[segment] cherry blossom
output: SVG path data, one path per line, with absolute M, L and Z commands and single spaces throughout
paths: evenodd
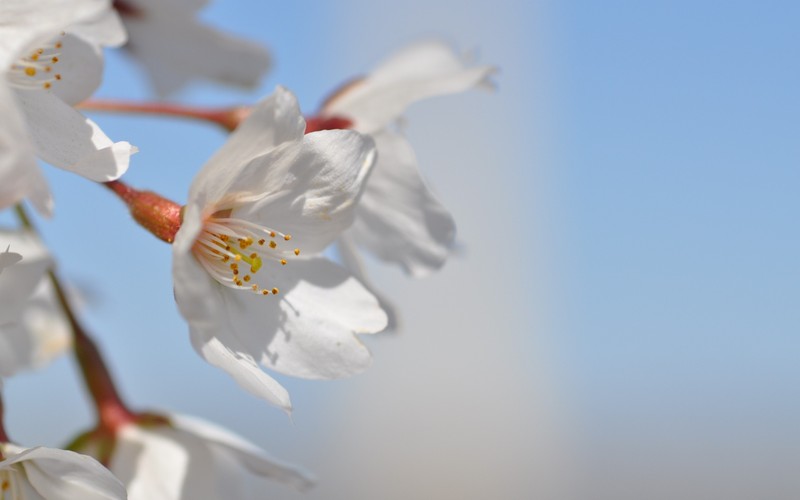
M 125 484 L 130 500 L 209 500 L 223 498 L 233 500 L 259 499 L 264 497 L 263 490 L 271 482 L 283 483 L 301 491 L 309 487 L 314 483 L 306 472 L 271 457 L 253 444 L 223 428 L 199 419 L 179 415 L 159 416 L 150 414 L 141 416 L 138 421 L 125 424 L 113 431 L 113 445 L 105 446 L 107 438 L 100 434 L 88 433 L 78 439 L 72 447 L 78 451 L 87 452 L 108 463 L 110 470 Z
M 25 448 L 9 443 L 2 443 L 0 447 L 0 455 L 4 458 L 0 463 L 0 498 L 20 500 L 110 500 L 127 498 L 124 486 L 105 468 L 92 458 L 74 452 L 43 447 Z
M 269 53 L 262 46 L 227 34 L 198 21 L 198 11 L 208 3 L 204 0 L 115 0 L 114 5 L 120 14 L 129 33 L 129 41 L 125 47 L 145 68 L 156 92 L 162 96 L 175 92 L 196 77 L 247 88 L 255 87 L 270 65 Z
M 0 2 L 0 18 L 4 19 L 0 32 L 0 66 L 3 70 L 0 80 L 0 110 L 5 118 L 0 128 L 0 209 L 27 197 L 41 213 L 50 214 L 52 201 L 44 179 L 35 162 L 34 155 L 53 165 L 101 182 L 118 178 L 128 167 L 130 155 L 137 151 L 128 142 L 112 142 L 95 123 L 79 114 L 72 106 L 90 96 L 100 83 L 103 67 L 101 46 L 118 45 L 125 40 L 124 29 L 106 0 L 77 0 L 70 2 L 51 0 L 16 1 Z
M 173 268 L 175 295 L 180 311 L 189 324 L 193 346 L 208 362 L 225 370 L 245 389 L 288 411 L 292 408 L 286 389 L 259 369 L 259 364 L 284 374 L 307 378 L 326 379 L 343 377 L 363 371 L 371 362 L 370 353 L 354 334 L 374 333 L 385 329 L 387 319 L 375 298 L 344 269 L 318 255 L 351 224 L 358 199 L 375 158 L 373 141 L 353 131 L 326 131 L 304 135 L 305 125 L 294 96 L 280 87 L 272 96 L 262 101 L 202 169 L 191 186 L 180 229 L 175 236 L 173 248 Z
M 489 86 L 488 78 L 495 70 L 490 66 L 469 66 L 446 45 L 434 40 L 414 44 L 398 52 L 373 70 L 367 77 L 351 82 L 332 95 L 323 106 L 319 115 L 309 122 L 312 128 L 350 128 L 373 136 L 378 152 L 378 160 L 358 207 L 354 224 L 343 237 L 351 241 L 342 245 L 342 251 L 349 252 L 357 245 L 364 248 L 383 260 L 399 264 L 408 274 L 423 276 L 441 267 L 448 255 L 455 233 L 455 225 L 452 217 L 431 192 L 421 177 L 413 150 L 405 138 L 392 127 L 410 104 L 425 98 L 464 91 L 477 86 Z M 345 260 L 352 262 L 357 272 L 357 255 L 351 253 Z

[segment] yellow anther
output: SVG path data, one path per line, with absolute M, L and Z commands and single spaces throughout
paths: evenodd
M 251 276 L 249 275 L 245 275 L 243 278 L 243 279 L 245 282 L 249 282 L 251 280 Z
M 295 248 L 294 250 L 294 254 L 297 256 L 299 256 L 300 253 L 300 249 L 299 248 Z
M 228 262 L 230 258 L 228 255 L 224 255 L 222 258 L 223 263 L 224 262 Z
M 39 52 L 32 54 L 30 58 L 31 60 L 36 61 L 39 59 Z
M 238 275 L 239 274 L 239 270 L 237 269 L 233 269 L 232 271 L 234 276 Z
M 268 295 L 269 293 L 269 291 L 265 289 L 264 289 L 261 291 L 262 295 Z
M 32 67 L 26 67 L 25 70 L 24 69 L 26 75 L 32 77 L 36 75 L 36 69 Z
M 272 290 L 272 294 L 275 295 L 277 295 L 279 292 L 278 288 L 273 288 Z
M 250 259 L 256 259 L 257 255 L 258 257 L 257 253 L 253 253 L 251 254 L 250 255 Z
M 280 261 L 281 265 L 286 265 L 287 263 L 288 262 L 284 259 L 281 259 Z
M 258 291 L 258 285 L 254 284 L 251 287 L 253 291 Z
M 267 241 L 264 239 L 260 239 L 258 242 L 259 245 L 265 245 L 263 244 Z
M 277 243 L 274 241 L 270 241 L 269 245 L 271 249 L 272 247 L 273 249 L 277 247 Z
M 270 237 L 273 237 L 273 239 L 276 235 L 275 231 L 270 231 Z
M 229 240 L 229 236 L 224 234 L 219 236 L 220 240 L 227 242 Z
M 63 46 L 61 42 L 57 42 L 55 45 L 55 48 L 59 49 Z
M 51 60 L 54 64 L 59 62 L 59 58 L 54 56 Z
M 52 86 L 50 82 L 46 82 L 43 84 L 43 88 L 46 89 L 50 89 Z
M 292 236 L 289 234 L 285 234 L 284 236 L 284 240 L 287 241 L 291 240 Z
M 234 257 L 235 260 L 237 261 L 241 261 L 242 259 L 242 255 L 237 253 Z
M 243 284 L 241 280 L 239 279 L 235 279 L 234 281 L 237 286 L 243 286 Z
M 238 268 L 238 264 L 234 262 L 230 264 L 230 267 L 233 271 L 233 269 L 237 269 Z
M 57 80 L 61 80 L 62 78 L 61 74 L 55 74 L 55 79 Z

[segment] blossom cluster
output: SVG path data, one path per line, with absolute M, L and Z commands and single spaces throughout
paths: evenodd
M 362 251 L 419 278 L 438 270 L 449 256 L 455 235 L 455 221 L 423 180 L 412 148 L 398 124 L 406 108 L 417 100 L 489 85 L 493 67 L 469 65 L 443 42 L 423 41 L 402 49 L 363 77 L 334 90 L 318 111 L 304 115 L 295 94 L 282 86 L 253 105 L 221 110 L 91 99 L 102 80 L 104 50 L 124 50 L 143 68 L 158 98 L 167 99 L 195 79 L 253 89 L 270 67 L 270 54 L 260 45 L 217 30 L 197 18 L 203 2 L 155 0 L 1 0 L 0 9 L 0 111 L 0 210 L 14 211 L 19 226 L 0 229 L 0 377 L 42 367 L 64 352 L 73 352 L 96 411 L 97 423 L 61 449 L 20 447 L 9 438 L 0 418 L 0 498 L 204 499 L 258 498 L 245 486 L 251 480 L 275 480 L 302 490 L 314 482 L 304 470 L 277 460 L 228 430 L 195 418 L 171 413 L 133 410 L 121 399 L 105 360 L 74 309 L 79 299 L 55 272 L 56 257 L 43 245 L 25 206 L 29 203 L 41 217 L 59 217 L 40 162 L 75 173 L 114 192 L 127 207 L 134 221 L 171 247 L 175 305 L 187 324 L 192 347 L 204 360 L 226 372 L 245 390 L 289 414 L 293 408 L 289 393 L 269 372 L 308 379 L 337 379 L 360 373 L 371 364 L 371 355 L 359 336 L 398 329 L 399 311 L 368 277 L 361 260 Z M 199 118 L 220 125 L 230 132 L 227 142 L 198 170 L 183 204 L 130 186 L 122 179 L 128 168 L 136 168 L 136 145 L 107 137 L 99 124 L 81 114 L 84 110 L 151 113 Z

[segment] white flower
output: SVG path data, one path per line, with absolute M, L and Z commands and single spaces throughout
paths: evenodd
M 20 257 L 14 264 L 5 268 L 0 276 L 0 326 L 17 320 L 26 303 L 46 271 L 53 263 L 47 251 L 35 236 L 26 231 L 16 231 L 0 230 L 0 244 L 14 249 Z M 12 352 L 7 345 L 0 345 L 0 375 L 8 375 L 7 358 L 13 357 Z M 5 339 L 0 336 L 0 343 L 4 343 Z M 8 260 L 9 256 L 2 259 Z
M 0 110 L 4 117 L 0 130 L 0 208 L 8 206 L 26 197 L 43 213 L 48 214 L 52 207 L 49 191 L 34 159 L 34 154 L 53 165 L 101 182 L 118 178 L 127 169 L 130 155 L 137 150 L 126 142 L 113 142 L 93 123 L 71 107 L 90 96 L 100 83 L 103 65 L 100 45 L 115 45 L 125 41 L 124 29 L 106 0 L 75 0 L 68 2 L 57 0 L 7 0 L 0 3 L 0 84 Z
M 198 78 L 249 88 L 255 87 L 270 65 L 269 53 L 260 45 L 228 35 L 198 21 L 198 11 L 208 2 L 191 0 L 117 0 L 113 3 L 121 15 L 129 34 L 129 41 L 125 47 L 146 68 L 155 91 L 162 96 L 176 91 L 193 79 Z
M 481 85 L 488 85 L 488 79 L 495 69 L 489 66 L 468 67 L 448 46 L 438 42 L 423 42 L 412 45 L 397 53 L 375 69 L 369 76 L 351 83 L 333 95 L 324 105 L 317 120 L 345 119 L 350 128 L 372 136 L 376 144 L 378 159 L 358 208 L 353 226 L 345 235 L 383 260 L 398 263 L 408 274 L 422 276 L 441 267 L 448 255 L 455 233 L 454 219 L 431 193 L 420 175 L 414 153 L 405 138 L 390 128 L 412 102 L 433 96 L 459 92 Z M 342 251 L 348 252 L 353 246 L 347 241 Z
M 48 278 L 40 279 L 37 287 L 25 303 L 15 320 L 6 324 L 0 324 L 0 376 L 8 376 L 22 371 L 42 368 L 57 357 L 67 352 L 72 344 L 72 333 L 68 323 L 54 298 L 54 292 Z
M 343 377 L 362 371 L 370 364 L 370 353 L 354 334 L 379 332 L 386 327 L 386 317 L 374 297 L 343 269 L 318 255 L 352 222 L 356 202 L 374 160 L 373 141 L 353 131 L 327 131 L 304 135 L 305 125 L 293 95 L 280 87 L 272 96 L 260 102 L 219 151 L 208 162 L 192 184 L 181 227 L 175 238 L 173 269 L 176 301 L 190 328 L 193 346 L 207 361 L 227 371 L 247 390 L 289 411 L 291 407 L 287 391 L 258 368 L 258 364 L 292 376 L 323 379 Z
M 313 484 L 309 476 L 298 468 L 276 460 L 252 444 L 224 429 L 204 421 L 183 416 L 173 415 L 168 417 L 168 422 L 145 425 L 129 424 L 117 430 L 110 462 L 110 470 L 125 484 L 130 500 L 239 500 L 264 498 L 263 489 L 267 481 L 278 481 L 302 490 Z
M 69 451 L 40 447 L 27 449 L 6 443 L 0 445 L 0 452 L 5 459 L 0 462 L 0 498 L 19 500 L 100 500 L 123 499 L 127 497 L 124 487 L 110 472 L 92 458 Z
M 22 256 L 15 252 L 10 252 L 10 243 L 7 247 L 5 252 L 0 253 L 0 275 L 4 269 L 13 265 L 17 263 L 22 260 Z

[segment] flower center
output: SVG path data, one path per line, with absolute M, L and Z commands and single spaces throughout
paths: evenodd
M 8 74 L 8 80 L 11 86 L 24 90 L 35 89 L 50 89 L 55 82 L 62 79 L 62 75 L 56 72 L 54 68 L 59 61 L 63 44 L 61 38 L 66 34 L 62 32 L 60 36 L 44 46 L 36 49 L 28 55 L 20 58 L 12 65 Z
M 236 289 L 249 290 L 262 295 L 278 295 L 279 289 L 259 280 L 258 272 L 267 265 L 287 265 L 287 258 L 300 255 L 300 248 L 289 248 L 287 244 L 291 239 L 291 235 L 282 233 L 244 220 L 228 217 L 229 211 L 217 212 L 225 217 L 213 216 L 206 220 L 200 235 L 194 243 L 193 252 L 200 263 L 213 278 L 224 286 Z

